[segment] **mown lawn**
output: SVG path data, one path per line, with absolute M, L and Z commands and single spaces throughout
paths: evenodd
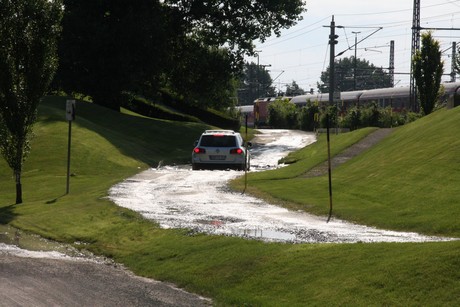
M 212 298 L 217 306 L 395 305 L 400 306 L 456 306 L 460 300 L 460 242 L 410 244 L 382 243 L 376 244 L 288 244 L 270 243 L 218 236 L 197 235 L 187 230 L 163 230 L 130 210 L 118 207 L 106 199 L 108 189 L 115 183 L 161 161 L 165 163 L 182 163 L 188 160 L 193 142 L 207 126 L 155 120 L 114 113 L 90 104 L 78 103 L 77 119 L 73 126 L 71 193 L 65 196 L 67 137 L 67 124 L 64 120 L 64 98 L 48 98 L 40 108 L 40 120 L 35 129 L 36 136 L 24 172 L 24 205 L 14 205 L 14 184 L 11 174 L 4 161 L 0 159 L 0 223 L 7 224 L 59 241 L 72 244 L 112 258 L 140 275 L 173 282 L 186 289 Z M 398 130 L 380 145 L 368 153 L 342 166 L 334 174 L 335 215 L 377 225 L 381 223 L 393 229 L 416 229 L 422 232 L 453 236 L 458 234 L 456 218 L 458 207 L 450 180 L 458 179 L 451 155 L 444 155 L 446 142 L 455 151 L 460 110 L 439 112 L 419 122 Z M 272 176 L 277 179 L 249 177 L 250 189 L 284 199 L 287 204 L 321 214 L 327 211 L 324 201 L 324 178 L 309 181 L 290 173 Z M 436 134 L 444 140 L 429 146 L 428 153 L 437 153 L 431 158 L 438 164 L 445 160 L 444 174 L 431 177 L 443 179 L 441 183 L 417 182 L 428 173 L 416 162 L 397 162 L 409 153 L 408 160 L 420 158 L 410 149 L 411 142 L 428 140 Z M 398 167 L 388 167 L 388 160 L 371 172 L 365 164 L 376 158 L 384 159 L 388 152 L 393 149 Z M 361 131 L 353 134 L 336 136 L 333 141 L 346 147 L 370 131 Z M 433 189 L 448 186 L 442 192 L 435 192 L 439 197 L 431 197 L 435 202 L 414 210 L 417 201 L 410 198 L 426 199 Z M 384 188 L 373 190 L 379 181 L 400 189 L 397 196 L 386 196 Z M 425 219 L 425 227 L 413 222 L 415 216 Z M 405 196 L 409 186 L 417 186 L 417 190 Z M 321 155 L 321 139 L 316 146 L 317 154 Z M 448 126 L 430 127 L 449 121 L 454 117 Z M 282 189 L 286 182 L 294 187 L 290 190 Z M 380 218 L 383 211 L 395 211 L 397 207 L 401 212 L 390 212 Z M 418 131 L 428 125 L 433 132 Z M 291 168 L 302 164 L 302 156 Z M 397 183 L 379 176 L 391 176 Z M 412 144 L 412 149 L 418 149 L 420 145 Z M 389 200 L 399 198 L 396 205 Z M 301 155 L 309 156 L 308 150 Z
M 460 185 L 460 140 L 458 136 L 460 132 L 460 107 L 452 110 L 440 110 L 409 125 L 394 129 L 392 134 L 370 150 L 335 169 L 332 176 L 334 215 L 349 220 L 390 229 L 420 232 L 426 234 L 460 237 L 460 198 L 457 190 Z M 299 161 L 283 169 L 263 174 L 251 174 L 248 179 L 253 192 L 270 196 L 288 202 L 291 207 L 326 216 L 329 208 L 328 187 L 327 176 L 316 178 L 305 178 L 301 175 L 320 161 L 324 161 L 327 157 L 325 136 L 323 134 L 317 143 L 292 155 L 292 159 Z M 338 140 L 331 139 L 332 151 L 342 150 L 345 143 L 350 143 L 367 132 L 367 130 L 361 130 L 338 136 Z

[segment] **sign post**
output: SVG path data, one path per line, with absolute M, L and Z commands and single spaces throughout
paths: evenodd
M 245 172 L 245 186 L 243 191 L 242 194 L 244 194 L 246 190 L 247 186 L 247 180 L 248 162 L 248 152 L 249 148 L 248 143 L 248 114 L 245 114 L 245 150 L 246 148 L 245 155 L 245 166 L 244 164 Z
M 327 142 L 328 162 L 328 173 L 329 193 L 329 202 L 330 206 L 329 211 L 329 217 L 328 215 L 327 223 L 329 222 L 332 216 L 333 203 L 332 200 L 332 181 L 331 164 L 330 143 L 330 116 L 327 112 L 326 116 L 326 120 L 327 124 L 326 123 L 327 133 Z
M 67 100 L 66 103 L 66 119 L 69 123 L 68 128 L 68 146 L 67 173 L 66 194 L 69 194 L 70 180 L 70 165 L 71 145 L 71 135 L 72 121 L 75 120 L 75 110 L 76 104 L 75 100 Z

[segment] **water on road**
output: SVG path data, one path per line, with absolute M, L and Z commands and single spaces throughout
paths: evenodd
M 192 171 L 190 166 L 167 166 L 147 170 L 114 186 L 110 191 L 110 198 L 119 205 L 139 212 L 146 218 L 155 221 L 163 228 L 186 228 L 198 232 L 213 234 L 235 236 L 272 241 L 299 243 L 314 243 L 327 242 L 334 243 L 377 242 L 420 242 L 445 240 L 441 238 L 424 236 L 415 233 L 388 231 L 351 223 L 336 219 L 326 222 L 327 218 L 290 210 L 270 204 L 251 196 L 232 191 L 227 188 L 228 181 L 242 175 L 242 172 L 226 170 Z M 315 134 L 298 131 L 284 130 L 261 130 L 261 135 L 257 136 L 255 145 L 252 150 L 251 171 L 258 171 L 279 167 L 278 160 L 290 152 L 309 145 L 316 141 Z

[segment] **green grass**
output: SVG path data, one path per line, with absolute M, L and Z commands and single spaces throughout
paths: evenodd
M 276 244 L 217 236 L 198 235 L 185 230 L 163 230 L 134 212 L 116 206 L 106 199 L 108 189 L 117 182 L 163 160 L 167 163 L 188 161 L 193 142 L 207 126 L 147 119 L 129 114 L 117 114 L 90 104 L 78 103 L 77 118 L 73 125 L 72 164 L 71 193 L 64 196 L 67 146 L 67 124 L 64 120 L 64 99 L 52 98 L 45 101 L 40 108 L 40 119 L 35 129 L 36 137 L 32 146 L 32 153 L 24 168 L 24 205 L 11 205 L 14 198 L 14 184 L 11 174 L 4 161 L 0 159 L 0 223 L 7 223 L 58 241 L 71 243 L 80 242 L 77 246 L 111 257 L 140 275 L 173 282 L 179 286 L 212 298 L 217 306 L 287 306 L 336 305 L 357 306 L 380 305 L 409 306 L 456 306 L 460 300 L 460 242 L 413 244 Z M 449 117 L 455 117 L 447 130 L 438 129 L 445 139 L 437 144 L 454 143 L 458 130 L 459 110 L 440 112 L 426 119 L 425 124 L 432 126 L 438 121 L 449 121 Z M 362 176 L 365 160 L 364 155 L 337 170 L 337 180 L 355 180 L 346 183 L 360 182 L 355 176 Z M 407 145 L 402 128 L 385 142 L 400 154 Z M 269 180 L 265 178 L 250 181 L 251 188 L 258 183 L 282 184 L 291 181 L 296 185 L 303 181 L 294 176 L 283 175 L 284 180 Z M 314 193 L 310 186 L 322 192 L 321 178 L 289 192 L 296 194 Z M 450 206 L 453 213 L 455 204 L 444 204 L 439 200 L 432 217 L 426 222 L 433 227 L 442 227 L 437 211 L 441 205 Z M 334 139 L 335 144 L 353 142 L 367 133 L 363 131 L 343 136 L 349 141 Z M 312 206 L 307 208 L 300 200 L 296 205 L 321 212 L 314 196 L 310 196 Z M 362 192 L 368 206 L 373 206 L 372 191 Z M 349 204 L 340 214 L 352 213 L 353 209 Z M 451 227 L 443 232 L 453 236 L 457 232 Z M 417 139 L 434 142 L 424 134 Z M 446 180 L 456 176 L 449 171 L 445 175 Z M 401 207 L 413 201 L 404 197 Z M 301 165 L 303 157 L 298 156 L 299 161 L 291 166 Z M 406 223 L 411 221 L 412 215 L 406 215 Z M 389 220 L 393 228 L 398 228 L 397 224 Z M 396 135 L 400 140 L 390 142 Z M 416 129 L 415 125 L 404 129 Z M 453 221 L 455 217 L 443 217 Z M 373 149 L 366 156 L 374 154 Z M 403 146 L 397 149 L 398 142 Z
M 460 203 L 457 190 L 460 185 L 460 141 L 458 137 L 460 130 L 460 107 L 452 110 L 441 110 L 409 125 L 398 128 L 388 137 L 380 143 L 363 154 L 339 167 L 333 171 L 333 193 L 334 215 L 349 220 L 390 229 L 413 231 L 429 234 L 460 237 Z M 259 195 L 265 194 L 289 203 L 291 207 L 324 215 L 328 213 L 329 205 L 327 176 L 316 178 L 302 178 L 301 174 L 326 158 L 327 149 L 324 136 L 317 143 L 295 154 L 296 163 L 282 169 L 263 174 L 252 174 L 248 180 L 252 190 Z M 355 142 L 356 137 L 360 137 L 368 131 L 364 130 L 338 136 L 331 140 L 333 150 L 338 147 L 342 150 L 346 146 Z

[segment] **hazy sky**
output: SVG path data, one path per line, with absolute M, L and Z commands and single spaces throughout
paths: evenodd
M 259 64 L 272 66 L 265 68 L 270 71 L 275 86 L 283 89 L 294 80 L 303 89 L 317 88 L 316 84 L 320 79 L 321 72 L 329 66 L 329 54 L 328 37 L 330 30 L 329 26 L 333 15 L 337 26 L 341 26 L 345 28 L 336 28 L 336 33 L 339 37 L 336 47 L 336 54 L 349 48 L 341 57 L 349 57 L 354 55 L 354 44 L 356 35 L 358 42 L 379 28 L 384 28 L 357 44 L 357 58 L 364 59 L 378 67 L 389 68 L 390 46 L 390 41 L 395 40 L 395 73 L 409 73 L 410 69 L 411 42 L 412 32 L 413 0 L 306 0 L 307 12 L 303 14 L 303 20 L 289 29 L 283 30 L 280 37 L 271 37 L 262 44 L 256 41 L 256 50 L 259 50 Z M 440 28 L 460 28 L 460 0 L 421 0 L 421 27 Z M 441 50 L 446 50 L 443 54 L 443 59 L 445 63 L 445 74 L 450 74 L 451 68 L 452 41 L 460 42 L 460 30 L 435 30 L 433 35 L 441 44 Z M 409 86 L 409 76 L 404 74 L 395 74 L 395 86 Z M 257 63 L 257 57 L 253 57 L 246 60 Z M 450 76 L 444 76 L 442 81 L 450 81 Z M 361 32 L 356 34 L 352 32 Z

